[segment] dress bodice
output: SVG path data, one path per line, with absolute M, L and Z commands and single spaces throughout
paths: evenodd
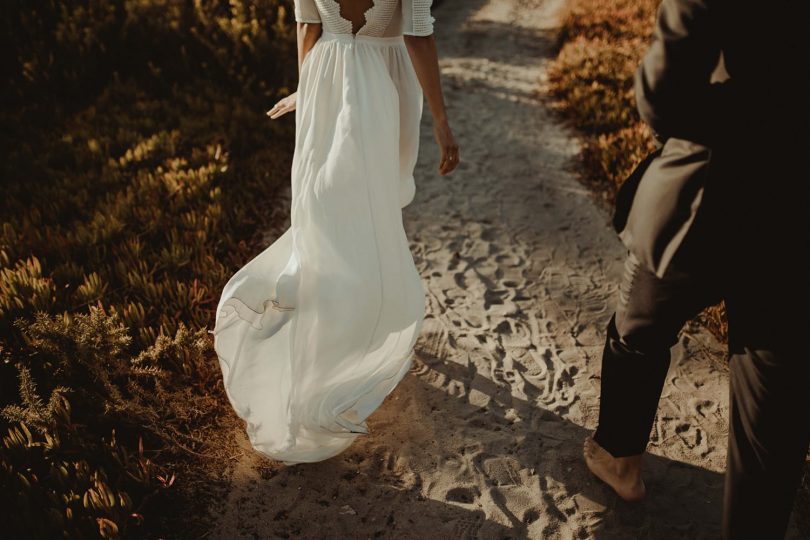
M 357 35 L 377 37 L 392 37 L 402 35 L 426 36 L 433 33 L 433 18 L 430 11 L 432 0 L 373 0 L 373 5 L 365 14 L 365 24 L 358 30 Z M 353 34 L 352 22 L 341 16 L 340 0 L 295 0 L 295 17 L 297 22 L 312 23 L 321 23 L 325 31 L 335 34 Z

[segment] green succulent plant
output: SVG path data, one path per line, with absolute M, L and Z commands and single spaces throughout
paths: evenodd
M 227 404 L 209 334 L 218 293 L 232 272 L 261 250 L 260 237 L 279 212 L 271 212 L 277 192 L 288 182 L 293 123 L 269 123 L 263 111 L 295 83 L 294 27 L 290 0 L 234 1 L 135 0 L 116 4 L 100 0 L 11 0 L 3 7 L 4 49 L 11 52 L 0 94 L 0 176 L 4 195 L 0 202 L 0 507 L 13 519 L 4 521 L 4 534 L 11 538 L 131 538 L 194 535 L 192 528 L 171 530 L 175 513 L 195 475 L 206 478 L 206 430 L 214 429 Z M 185 477 L 174 473 L 182 465 Z

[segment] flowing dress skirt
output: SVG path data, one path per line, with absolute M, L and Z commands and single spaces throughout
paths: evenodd
M 325 460 L 345 450 L 359 434 L 367 433 L 366 420 L 407 372 L 424 313 L 424 291 L 403 230 L 401 210 L 414 197 L 413 171 L 417 156 L 422 94 L 402 38 L 376 38 L 324 33 L 304 60 L 297 96 L 295 153 L 293 158 L 291 226 L 279 239 L 235 273 L 224 288 L 217 310 L 214 339 L 228 397 L 237 414 L 246 421 L 250 442 L 257 451 L 288 464 Z

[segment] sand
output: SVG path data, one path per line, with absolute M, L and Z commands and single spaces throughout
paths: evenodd
M 544 86 L 563 0 L 444 0 L 434 12 L 450 117 L 461 147 L 462 163 L 454 175 L 443 178 L 436 173 L 437 156 L 429 115 L 425 114 L 416 199 L 403 216 L 414 256 L 427 290 L 428 311 L 412 370 L 369 421 L 371 431 L 342 455 L 322 463 L 287 467 L 252 452 L 241 429 L 237 429 L 228 497 L 211 510 L 218 518 L 209 538 L 412 538 L 416 539 L 507 538 L 718 538 L 728 413 L 727 370 L 722 347 L 702 328 L 688 328 L 676 346 L 647 458 L 649 499 L 637 505 L 623 503 L 584 468 L 580 446 L 597 421 L 600 358 L 605 326 L 612 312 L 625 251 L 608 224 L 609 216 L 578 181 L 574 169 L 578 145 L 572 133 L 554 118 L 544 103 Z

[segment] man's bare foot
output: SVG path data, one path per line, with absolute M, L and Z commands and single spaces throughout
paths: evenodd
M 637 502 L 644 498 L 647 491 L 641 475 L 642 467 L 642 455 L 615 458 L 590 437 L 585 440 L 583 454 L 587 465 L 591 472 L 614 489 L 621 498 L 629 502 Z

